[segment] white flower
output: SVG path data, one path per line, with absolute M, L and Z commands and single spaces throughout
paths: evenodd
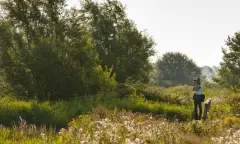
M 132 142 L 131 141 L 129 138 L 128 138 L 126 138 L 125 141 L 127 144 Z
M 84 130 L 81 128 L 80 127 L 79 132 L 82 132 Z
M 45 134 L 43 133 L 41 133 L 41 135 L 42 139 L 47 140 L 47 138 Z
M 138 137 L 137 139 L 136 137 L 135 142 L 140 143 L 140 139 Z

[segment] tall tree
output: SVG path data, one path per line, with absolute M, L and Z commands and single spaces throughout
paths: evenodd
M 169 52 L 169 53 L 164 54 L 162 58 L 158 59 L 157 64 L 157 68 L 159 72 L 159 83 L 166 86 L 172 86 L 182 84 L 189 84 L 189 85 L 193 83 L 193 79 L 196 77 L 201 75 L 201 70 L 193 61 L 193 60 L 188 58 L 185 54 L 180 53 L 176 52 L 178 53 Z
M 107 87 L 115 82 L 109 76 L 107 71 L 103 71 L 99 64 L 98 56 L 92 41 L 92 37 L 85 22 L 83 22 L 77 9 L 67 10 L 64 9 L 65 4 L 65 0 L 3 0 L 1 3 L 1 11 L 5 11 L 6 14 L 0 23 L 0 41 L 1 63 L 1 67 L 6 74 L 6 78 L 16 92 L 21 96 L 36 97 L 40 99 L 67 99 L 72 96 L 78 95 L 82 95 L 99 92 L 102 88 Z
M 226 41 L 226 48 L 222 48 L 223 56 L 223 62 L 220 63 L 221 67 L 219 70 L 219 78 L 215 78 L 215 81 L 227 87 L 232 87 L 230 88 L 236 89 L 240 87 L 240 32 L 236 32 L 233 37 L 228 36 L 228 38 Z
M 212 68 L 208 66 L 203 66 L 202 68 L 201 66 L 201 71 L 202 75 L 207 82 L 212 82 L 212 77 L 214 76 L 214 72 Z
M 154 54 L 153 46 L 155 45 L 153 40 L 149 36 L 142 32 L 138 30 L 133 22 L 126 17 L 125 9 L 119 1 L 115 0 L 108 0 L 104 3 L 98 3 L 91 0 L 83 0 L 82 2 L 83 6 L 82 10 L 85 16 L 85 20 L 89 23 L 95 44 L 97 50 L 101 61 L 102 66 L 112 67 L 114 72 L 116 73 L 116 80 L 119 82 L 124 82 L 128 79 L 134 81 L 143 81 L 145 82 L 149 80 L 149 73 L 151 69 L 151 65 L 148 58 Z

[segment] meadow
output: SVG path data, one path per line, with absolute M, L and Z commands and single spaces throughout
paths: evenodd
M 112 92 L 101 93 L 83 98 L 77 98 L 67 101 L 49 101 L 41 102 L 33 100 L 23 100 L 17 99 L 12 96 L 2 96 L 0 100 L 0 123 L 2 124 L 0 128 L 0 142 L 3 143 L 167 143 L 217 143 L 236 143 L 240 142 L 239 133 L 240 128 L 239 107 L 239 93 L 225 89 L 212 87 L 204 91 L 207 99 L 211 98 L 213 102 L 207 121 L 196 121 L 192 120 L 192 92 L 190 86 L 180 86 L 167 88 L 163 88 L 141 84 L 137 84 L 131 85 L 125 84 L 117 86 L 116 90 Z
M 139 29 L 133 20 L 129 19 L 124 5 L 118 0 L 108 0 L 104 2 L 100 2 L 93 0 L 79 0 L 79 7 L 68 9 L 66 0 L 0 0 L 0 143 L 9 144 L 71 144 L 88 143 L 92 144 L 125 143 L 129 144 L 142 143 L 158 144 L 232 143 L 240 144 L 240 92 L 236 92 L 240 87 L 239 70 L 239 55 L 240 33 L 236 33 L 233 37 L 227 39 L 226 44 L 231 51 L 223 50 L 224 57 L 217 74 L 213 74 L 213 68 L 206 67 L 212 75 L 214 83 L 208 83 L 199 66 L 185 54 L 177 52 L 167 52 L 154 63 L 150 62 L 150 58 L 156 55 L 156 43 L 151 35 Z M 203 79 L 205 98 L 213 101 L 206 121 L 195 121 L 192 117 L 193 106 L 192 89 L 193 80 L 197 75 Z

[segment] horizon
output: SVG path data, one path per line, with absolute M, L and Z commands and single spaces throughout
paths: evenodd
M 228 36 L 233 36 L 239 29 L 240 19 L 237 19 L 237 14 L 240 13 L 240 9 L 238 9 L 238 5 L 240 5 L 240 1 L 234 0 L 215 0 L 209 1 L 205 0 L 199 1 L 184 0 L 180 1 L 176 0 L 153 0 L 149 1 L 145 0 L 140 1 L 134 0 L 119 0 L 126 8 L 127 17 L 134 21 L 138 29 L 142 31 L 145 30 L 152 37 L 156 43 L 155 49 L 157 54 L 151 59 L 152 63 L 156 61 L 158 57 L 168 52 L 180 52 L 187 55 L 190 58 L 199 66 L 208 66 L 212 67 L 215 66 L 219 67 L 222 60 L 222 49 L 225 45 L 225 41 Z M 67 0 L 67 4 L 71 7 L 80 5 L 79 0 Z M 102 1 L 104 0 L 97 0 Z

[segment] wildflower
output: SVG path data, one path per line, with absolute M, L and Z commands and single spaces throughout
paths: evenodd
M 84 130 L 81 128 L 78 130 L 81 132 Z
M 81 144 L 85 144 L 89 142 L 86 141 L 81 141 Z
M 140 139 L 138 138 L 136 138 L 135 141 L 136 143 L 140 143 Z
M 126 138 L 125 141 L 127 143 L 131 143 L 131 140 L 128 138 Z
M 59 133 L 60 135 L 65 133 L 66 131 L 66 129 L 62 128 Z
M 43 140 L 47 140 L 47 138 L 45 134 L 43 133 L 41 133 L 41 137 Z

